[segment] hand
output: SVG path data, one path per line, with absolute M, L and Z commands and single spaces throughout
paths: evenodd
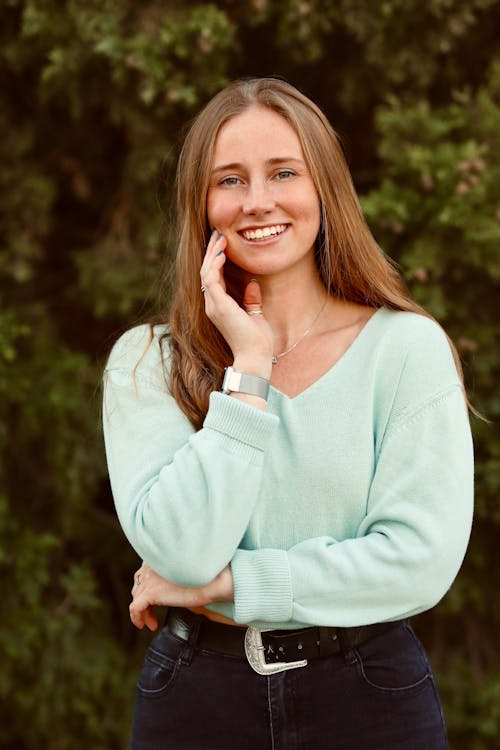
M 154 632 L 158 627 L 158 623 L 153 607 L 158 606 L 199 607 L 217 601 L 233 601 L 233 586 L 230 566 L 226 567 L 210 582 L 204 586 L 198 587 L 190 587 L 177 585 L 157 574 L 150 566 L 143 564 L 134 575 L 134 585 L 131 591 L 133 600 L 129 607 L 131 621 L 138 629 L 142 629 L 145 625 Z
M 215 231 L 211 236 L 200 272 L 201 283 L 204 289 L 206 314 L 224 337 L 231 349 L 235 360 L 245 364 L 247 372 L 269 377 L 272 369 L 271 361 L 273 350 L 273 332 L 263 314 L 251 314 L 262 309 L 262 297 L 260 287 L 256 280 L 251 280 L 246 286 L 244 293 L 244 311 L 226 291 L 223 269 L 226 258 L 225 251 L 227 244 L 226 238 Z

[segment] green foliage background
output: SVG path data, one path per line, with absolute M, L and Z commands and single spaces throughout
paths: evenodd
M 1 0 L 0 5 L 0 181 L 2 189 L 0 216 L 0 581 L 2 596 L 0 627 L 0 748 L 109 749 L 126 747 L 134 682 L 148 635 L 134 633 L 127 612 L 131 574 L 137 563 L 117 524 L 107 481 L 99 423 L 101 369 L 114 337 L 153 307 L 161 275 L 168 270 L 175 247 L 170 220 L 173 170 L 184 124 L 224 82 L 241 75 L 281 74 L 318 102 L 342 135 L 369 223 L 386 251 L 399 261 L 414 296 L 441 320 L 460 348 L 471 401 L 492 423 L 473 419 L 477 461 L 477 512 L 469 553 L 459 578 L 442 603 L 415 623 L 434 661 L 444 699 L 452 749 L 461 750 L 497 749 L 500 737 L 499 570 L 496 566 L 500 523 L 499 346 L 498 300 L 500 289 L 500 0 L 322 0 L 228 0 L 219 3 L 116 0 Z

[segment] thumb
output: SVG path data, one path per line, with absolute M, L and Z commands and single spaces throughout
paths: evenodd
M 244 306 L 247 311 L 252 310 L 260 310 L 262 306 L 262 295 L 259 283 L 253 278 L 245 287 L 243 302 Z
M 156 631 L 158 627 L 158 621 L 155 614 L 152 606 L 148 606 L 146 610 L 143 613 L 143 619 L 146 626 L 152 631 Z

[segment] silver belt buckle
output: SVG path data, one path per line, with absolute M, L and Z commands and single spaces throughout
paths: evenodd
M 307 660 L 303 660 L 290 662 L 280 662 L 268 664 L 265 660 L 264 650 L 265 648 L 262 642 L 261 632 L 265 632 L 252 627 L 248 627 L 245 636 L 245 651 L 247 659 L 251 667 L 260 675 L 268 675 L 273 674 L 307 665 Z

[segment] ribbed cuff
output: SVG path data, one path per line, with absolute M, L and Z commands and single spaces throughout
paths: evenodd
M 209 408 L 203 427 L 215 430 L 231 440 L 236 440 L 259 450 L 264 450 L 277 427 L 280 419 L 275 415 L 259 410 L 225 394 L 214 392 L 210 396 Z
M 283 550 L 271 549 L 264 549 L 252 551 L 238 549 L 232 559 L 231 564 L 234 592 L 234 618 L 237 623 L 249 623 L 253 621 L 286 622 L 292 618 L 292 587 L 287 552 Z

